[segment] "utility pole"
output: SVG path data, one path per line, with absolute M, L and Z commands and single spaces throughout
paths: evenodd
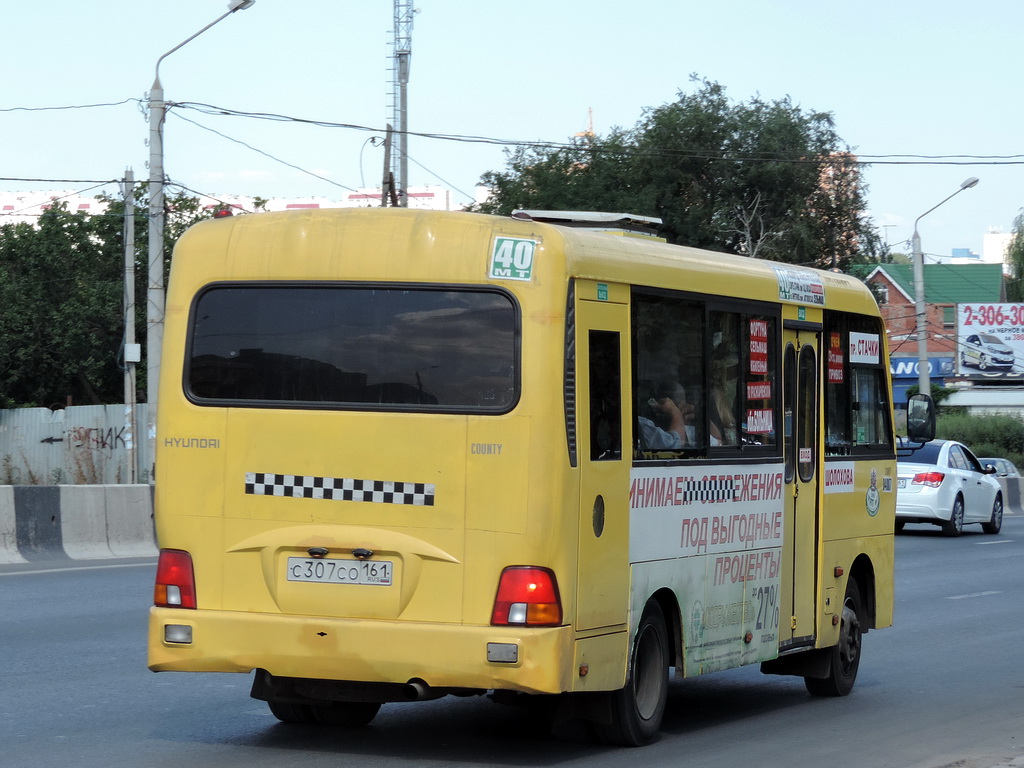
M 147 400 L 149 416 L 147 427 L 151 467 L 155 453 L 155 411 L 158 398 L 159 373 L 163 339 L 165 304 L 164 262 L 165 194 L 163 131 L 167 108 L 159 72 L 163 60 L 235 12 L 251 7 L 256 0 L 229 0 L 228 11 L 159 57 L 154 68 L 154 80 L 148 95 L 149 123 L 149 190 L 147 321 Z
M 134 484 L 137 480 L 137 465 L 135 447 L 136 366 L 141 360 L 141 347 L 136 341 L 135 314 L 136 308 L 135 289 L 134 175 L 132 169 L 126 169 L 122 187 L 124 214 L 124 297 L 123 308 L 125 325 L 123 351 L 124 376 L 125 430 L 125 441 L 128 459 L 128 473 L 127 482 Z
M 915 219 L 912 240 L 913 273 L 915 292 L 916 331 L 918 351 L 918 364 L 919 394 L 931 395 L 927 337 L 927 320 L 922 249 L 918 226 L 921 219 L 961 192 L 977 185 L 980 180 L 976 177 L 970 177 L 961 183 L 958 189 Z
M 397 169 L 397 204 L 402 207 L 408 207 L 408 132 L 407 87 L 409 79 L 411 60 L 411 38 L 413 17 L 416 12 L 412 7 L 411 0 L 394 0 L 394 45 L 392 75 L 392 125 L 396 126 L 398 135 L 397 142 L 392 142 L 390 156 L 390 167 L 393 173 Z M 382 189 L 382 196 L 387 192 Z
M 381 187 L 381 207 L 388 207 L 389 197 L 394 198 L 394 175 L 391 169 L 391 151 L 393 135 L 393 127 L 389 123 L 386 128 L 386 135 L 384 141 L 384 163 Z

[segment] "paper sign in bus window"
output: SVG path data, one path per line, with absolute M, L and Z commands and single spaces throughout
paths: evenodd
M 851 331 L 849 344 L 850 348 L 850 363 L 878 364 L 880 359 L 880 337 L 876 334 L 866 334 Z
M 831 333 L 828 354 L 828 383 L 833 384 L 842 384 L 844 380 L 844 356 L 841 341 L 841 333 Z

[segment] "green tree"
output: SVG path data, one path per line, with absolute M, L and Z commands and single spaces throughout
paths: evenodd
M 37 224 L 19 223 L 0 226 L 0 408 L 23 406 L 117 403 L 123 401 L 124 283 L 123 201 L 101 198 L 108 206 L 104 214 L 70 213 L 62 202 L 53 204 L 40 217 Z M 147 272 L 146 203 L 143 191 L 136 191 L 135 250 L 137 329 L 145 328 L 145 292 Z M 165 269 L 169 268 L 169 255 L 174 242 L 189 225 L 210 215 L 201 209 L 198 199 L 179 194 L 168 198 Z M 144 388 L 144 365 L 140 367 L 140 388 Z
M 37 227 L 24 223 L 3 226 L 0 230 L 0 405 L 63 405 L 69 396 L 77 402 L 101 403 L 104 395 L 118 378 L 116 356 L 119 340 L 121 286 L 118 264 L 112 245 L 96 240 L 91 218 L 83 213 L 69 213 L 64 204 L 54 204 L 40 216 Z
M 1010 275 L 1006 282 L 1006 296 L 1008 302 L 1024 302 L 1024 208 L 1015 218 L 1013 228 L 1013 234 L 1007 248 L 1006 259 Z
M 720 84 L 694 78 L 697 86 L 693 93 L 680 92 L 675 101 L 646 111 L 632 130 L 613 129 L 607 137 L 594 136 L 564 147 L 519 147 L 506 153 L 506 170 L 484 173 L 481 182 L 492 189 L 492 197 L 476 210 L 506 215 L 517 208 L 623 211 L 662 218 L 662 233 L 670 242 L 776 260 L 845 269 L 853 262 L 879 260 L 883 246 L 865 215 L 865 189 L 858 164 L 835 132 L 831 114 L 801 110 L 788 98 L 772 101 L 756 98 L 740 105 L 731 101 Z

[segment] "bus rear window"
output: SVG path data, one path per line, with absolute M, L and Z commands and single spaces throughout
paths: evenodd
M 506 412 L 517 401 L 519 316 L 516 305 L 509 295 L 498 291 L 378 286 L 279 284 L 213 285 L 200 294 L 193 305 L 185 374 L 186 394 L 198 404 L 218 405 L 463 412 Z

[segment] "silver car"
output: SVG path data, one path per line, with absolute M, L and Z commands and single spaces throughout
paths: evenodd
M 928 523 L 941 526 L 946 535 L 959 536 L 965 524 L 980 523 L 985 533 L 998 534 L 1001 529 L 1003 514 L 1003 500 L 1001 488 L 992 469 L 983 466 L 970 450 L 958 441 L 935 440 L 905 456 L 907 449 L 901 449 L 898 464 L 897 500 L 896 509 L 896 531 L 901 530 L 906 523 Z
M 997 477 L 1015 478 L 1021 476 L 1019 471 L 1015 465 L 1010 461 L 1004 458 L 986 457 L 979 457 L 979 461 L 983 467 L 991 465 L 995 468 Z

